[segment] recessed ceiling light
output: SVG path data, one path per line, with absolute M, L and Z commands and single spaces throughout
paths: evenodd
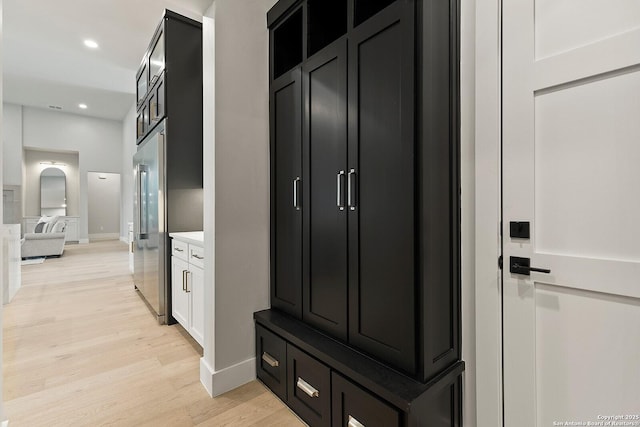
M 93 40 L 87 39 L 85 40 L 84 41 L 84 45 L 92 49 L 97 49 L 99 46 L 97 42 Z
M 77 106 L 81 109 L 86 109 L 89 107 L 86 104 L 82 103 Z

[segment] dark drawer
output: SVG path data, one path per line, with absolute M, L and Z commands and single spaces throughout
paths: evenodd
M 256 367 L 257 377 L 279 397 L 286 402 L 286 344 L 283 339 L 259 325 L 256 325 Z
M 287 382 L 288 404 L 305 422 L 314 427 L 331 426 L 331 398 L 330 369 L 302 351 L 287 343 Z
M 400 414 L 396 409 L 355 385 L 338 374 L 334 372 L 332 374 L 332 393 L 333 427 L 393 427 L 401 425 L 401 418 Z

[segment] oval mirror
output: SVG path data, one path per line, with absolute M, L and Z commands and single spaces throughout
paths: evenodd
M 41 216 L 66 216 L 66 174 L 59 168 L 50 167 L 43 170 L 40 175 L 41 193 Z

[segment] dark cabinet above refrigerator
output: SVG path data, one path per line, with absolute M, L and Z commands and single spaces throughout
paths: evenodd
M 175 114 L 186 117 L 187 114 L 200 114 L 199 120 L 201 121 L 202 104 L 202 28 L 200 23 L 166 9 L 164 15 L 153 36 L 136 75 L 137 113 L 136 140 L 138 145 L 152 129 L 169 114 L 168 104 L 181 106 Z

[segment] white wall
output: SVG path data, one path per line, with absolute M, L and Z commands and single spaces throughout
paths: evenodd
M 0 76 L 2 75 L 3 65 L 2 61 L 3 55 L 2 50 L 3 10 L 3 0 L 0 0 Z M 3 399 L 3 375 L 0 375 L 0 422 L 3 422 L 5 419 Z M 0 122 L 0 164 L 4 164 L 3 144 L 4 134 L 3 135 L 4 126 L 3 122 Z M 2 307 L 0 303 L 0 355 L 3 354 L 2 337 L 3 326 L 2 321 Z M 3 117 L 2 88 L 2 79 L 0 79 L 0 117 Z M 3 288 L 3 280 L 4 272 L 0 271 L 0 300 L 3 300 L 2 290 Z M 2 246 L 4 245 L 0 245 L 0 260 L 4 256 Z M 3 174 L 0 174 L 0 189 L 3 185 Z M 1 209 L 0 212 L 0 224 L 3 224 L 3 214 Z M 0 374 L 3 370 L 2 357 L 0 357 Z M 3 262 L 0 262 L 0 270 L 3 269 Z
M 22 185 L 22 134 L 22 107 L 14 104 L 5 104 L 2 115 L 4 124 L 3 131 L 3 156 L 2 167 L 3 185 L 11 185 L 18 186 Z
M 122 173 L 122 122 L 95 118 L 28 107 L 23 107 L 23 147 L 54 151 L 70 151 L 79 153 L 79 236 L 81 241 L 88 241 L 88 209 L 87 186 L 87 172 L 99 170 L 107 172 Z M 11 161 L 21 162 L 20 158 Z
M 88 227 L 89 239 L 94 240 L 112 238 L 118 239 L 120 236 L 120 227 L 121 179 L 120 174 L 97 172 L 89 172 L 87 177 L 88 187 Z
M 215 0 L 215 189 L 205 188 L 205 198 L 215 197 L 215 314 L 214 353 L 205 360 L 216 373 L 241 366 L 248 372 L 255 374 L 254 328 L 252 313 L 269 306 L 269 252 L 268 87 L 268 34 L 266 26 L 266 13 L 276 0 L 257 0 L 240 2 L 236 0 Z M 236 381 L 251 379 L 245 377 Z
M 137 149 L 136 142 L 136 106 L 133 102 L 131 108 L 125 117 L 122 123 L 122 161 L 121 192 L 120 239 L 124 241 L 128 240 L 128 223 L 133 221 L 133 191 L 134 185 L 133 166 L 133 157 Z
M 460 65 L 461 73 L 461 180 L 462 192 L 461 196 L 462 280 L 462 357 L 466 364 L 463 385 L 463 418 L 465 427 L 476 427 L 476 362 L 475 283 L 475 107 L 475 0 L 468 0 L 461 3 L 461 61 Z

